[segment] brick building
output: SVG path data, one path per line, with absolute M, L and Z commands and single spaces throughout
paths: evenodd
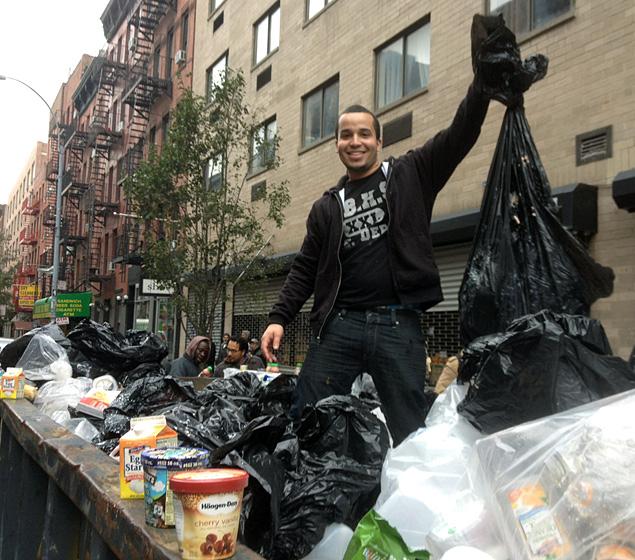
M 629 58 L 635 46 L 635 11 L 630 0 L 616 0 L 609 4 L 583 0 L 522 1 L 474 0 L 458 3 L 421 0 L 390 2 L 383 0 L 255 0 L 248 5 L 234 0 L 206 0 L 197 4 L 193 90 L 202 95 L 224 66 L 243 69 L 252 105 L 261 108 L 263 129 L 280 133 L 282 167 L 250 176 L 250 187 L 272 180 L 288 179 L 292 198 L 284 231 L 273 238 L 273 253 L 278 256 L 291 255 L 299 248 L 309 207 L 344 171 L 334 151 L 334 123 L 339 110 L 358 102 L 376 111 L 384 127 L 384 155 L 398 155 L 420 144 L 449 123 L 471 79 L 470 28 L 473 13 L 501 10 L 519 37 L 523 56 L 541 52 L 550 58 L 549 74 L 526 94 L 524 107 L 566 226 L 587 244 L 593 257 L 616 271 L 615 294 L 594 304 L 591 314 L 602 321 L 616 354 L 627 357 L 635 340 L 635 221 L 628 174 L 614 184 L 617 175 L 635 167 L 635 106 L 633 92 L 635 69 Z M 433 219 L 433 240 L 446 300 L 424 315 L 431 352 L 455 352 L 459 347 L 457 294 L 477 222 L 484 185 L 505 108 L 493 101 L 480 139 L 437 199 Z M 225 330 L 260 332 L 283 278 L 271 278 L 258 287 L 266 297 L 253 302 L 239 285 L 225 308 Z M 308 337 L 307 306 L 286 333 L 285 360 L 302 361 Z M 613 192 L 623 193 L 615 200 Z

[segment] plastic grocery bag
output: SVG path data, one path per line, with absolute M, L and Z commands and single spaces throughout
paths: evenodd
M 476 447 L 484 480 L 491 498 L 490 506 L 509 548 L 517 560 L 629 559 L 635 557 L 635 445 L 633 438 L 635 431 L 635 391 L 628 392 L 503 431 L 478 441 Z
M 344 560 L 366 560 L 370 558 L 377 560 L 430 560 L 430 553 L 424 550 L 410 551 L 401 538 L 398 532 L 392 527 L 372 509 L 359 522 L 344 556 Z
M 476 340 L 464 350 L 461 378 L 471 377 L 466 398 L 459 404 L 458 411 L 482 432 L 491 433 L 528 421 L 559 412 L 618 393 L 635 388 L 635 373 L 622 358 L 610 355 L 610 347 L 600 322 L 581 316 L 571 316 L 544 311 L 533 315 L 529 315 L 513 322 L 507 331 Z
M 546 309 L 561 313 L 587 315 L 593 302 L 612 293 L 614 276 L 611 269 L 601 266 L 592 259 L 585 248 L 559 221 L 548 179 L 532 137 L 522 104 L 522 93 L 533 82 L 546 74 L 546 60 L 524 65 L 517 79 L 513 71 L 506 79 L 491 79 L 489 94 L 506 101 L 518 93 L 521 101 L 512 103 L 505 114 L 494 156 L 489 172 L 477 230 L 459 294 L 461 337 L 464 346 L 479 336 L 505 330 L 511 321 L 524 315 Z M 495 62 L 494 67 L 508 61 L 510 68 L 518 68 L 519 54 L 513 33 L 506 32 L 493 39 L 494 45 L 484 58 Z M 483 64 L 485 75 L 490 67 L 487 62 L 476 60 L 475 65 Z
M 26 378 L 33 382 L 41 381 L 62 380 L 72 377 L 72 369 L 66 352 L 49 334 L 36 333 L 31 338 L 26 348 L 17 363 L 17 367 L 22 367 Z

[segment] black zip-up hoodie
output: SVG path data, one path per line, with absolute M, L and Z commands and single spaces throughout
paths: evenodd
M 410 151 L 396 159 L 392 158 L 382 165 L 387 182 L 386 192 L 389 215 L 388 239 L 390 268 L 396 292 L 401 304 L 418 304 L 424 311 L 443 300 L 438 271 L 434 261 L 430 233 L 430 227 L 433 205 L 438 193 L 477 140 L 487 112 L 489 100 L 472 84 L 460 105 L 450 127 L 438 133 L 423 146 Z M 339 257 L 343 227 L 343 211 L 338 192 L 348 180 L 345 175 L 338 183 L 314 203 L 307 220 L 307 232 L 300 250 L 294 260 L 278 299 L 269 315 L 269 322 L 286 326 L 295 316 L 310 296 L 314 293 L 314 302 L 310 317 L 312 330 L 318 338 L 336 300 L 341 280 L 342 269 Z

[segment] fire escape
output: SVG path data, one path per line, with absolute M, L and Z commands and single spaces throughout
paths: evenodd
M 17 273 L 17 284 L 28 284 L 36 282 L 37 276 L 37 255 L 34 255 L 34 248 L 38 243 L 38 239 L 36 231 L 37 220 L 40 210 L 40 203 L 31 194 L 24 199 L 21 208 L 21 212 L 23 219 L 23 227 L 19 233 L 19 243 L 21 247 L 20 263 Z
M 110 271 L 102 271 L 103 255 L 103 237 L 107 216 L 118 208 L 118 204 L 111 201 L 106 189 L 107 166 L 111 156 L 111 148 L 122 140 L 122 132 L 116 130 L 117 125 L 109 112 L 117 82 L 125 75 L 125 65 L 101 55 L 94 59 L 89 70 L 93 78 L 93 94 L 89 100 L 96 99 L 88 128 L 87 146 L 90 150 L 90 161 L 89 184 L 82 200 L 86 219 L 86 254 L 81 281 L 83 289 L 100 292 L 103 283 L 111 277 Z
M 43 238 L 41 246 L 43 250 L 39 256 L 39 265 L 44 268 L 49 268 L 53 266 L 53 262 L 55 223 L 56 197 L 57 183 L 59 160 L 58 131 L 57 125 L 52 124 L 49 131 L 49 147 L 48 151 L 49 157 L 46 167 L 46 191 L 42 205 L 42 212 Z M 42 294 L 51 294 L 51 274 L 43 277 Z M 60 274 L 61 279 L 64 274 Z
M 145 139 L 152 106 L 163 94 L 171 95 L 171 80 L 160 78 L 156 68 L 151 68 L 152 52 L 156 28 L 161 20 L 174 5 L 174 0 L 140 0 L 128 21 L 129 53 L 126 84 L 123 95 L 122 101 L 130 107 L 131 115 L 127 130 L 126 149 L 121 168 L 120 180 L 134 173 L 144 156 Z M 130 264 L 140 264 L 140 250 L 142 242 L 139 223 L 135 219 L 126 218 L 122 234 L 117 241 L 116 256 L 114 261 Z
M 88 135 L 84 128 L 80 113 L 76 112 L 71 124 L 66 128 L 65 149 L 65 166 L 62 181 L 62 217 L 60 243 L 60 259 L 62 267 L 59 278 L 66 281 L 66 289 L 71 290 L 77 289 L 81 275 L 80 267 L 84 265 L 81 255 L 83 245 L 86 241 L 85 221 L 82 216 L 83 212 L 82 199 L 89 186 L 87 179 L 87 168 L 90 163 L 86 155 Z

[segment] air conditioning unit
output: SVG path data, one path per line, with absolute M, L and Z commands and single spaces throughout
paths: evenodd
M 122 132 L 124 127 L 124 122 L 123 120 L 119 120 L 116 127 L 116 132 Z
M 130 52 L 134 52 L 136 50 L 137 46 L 137 38 L 134 36 L 133 36 L 129 38 L 128 45 L 128 49 Z
M 114 261 L 108 261 L 107 266 L 107 272 L 114 272 L 115 270 L 115 263 L 112 262 Z
M 175 63 L 179 65 L 182 64 L 186 63 L 187 58 L 186 51 L 184 50 L 178 50 L 175 54 Z

